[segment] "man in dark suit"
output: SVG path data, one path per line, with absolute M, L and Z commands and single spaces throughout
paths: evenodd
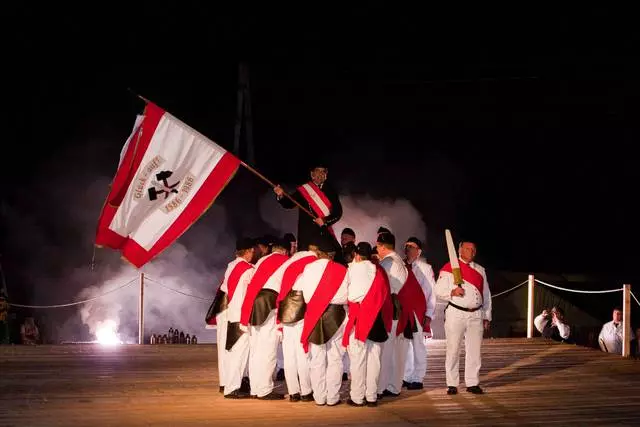
M 342 218 L 342 208 L 338 194 L 327 182 L 328 169 L 324 163 L 316 163 L 310 170 L 310 181 L 297 187 L 296 191 L 292 193 L 291 197 L 314 214 L 314 218 L 304 212 L 299 212 L 298 227 L 298 250 L 307 250 L 310 243 L 317 240 L 321 236 L 330 236 L 336 247 L 336 258 L 341 258 L 341 246 L 336 238 L 332 226 Z M 286 197 L 283 189 L 279 185 L 274 188 L 279 204 L 286 209 L 292 209 L 297 207 L 293 201 Z

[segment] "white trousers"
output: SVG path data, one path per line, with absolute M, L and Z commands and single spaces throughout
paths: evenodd
M 408 342 L 408 350 L 406 358 L 404 374 L 404 381 L 411 383 L 422 383 L 426 374 L 427 366 L 427 353 L 425 340 L 422 326 L 418 322 L 417 325 L 418 331 L 413 334 L 413 339 Z
M 350 371 L 350 359 L 347 352 L 346 351 L 343 357 L 343 372 L 345 373 L 349 373 Z
M 227 330 L 227 309 L 216 315 L 216 335 L 218 368 L 219 382 L 219 386 L 223 387 L 226 385 L 225 378 L 226 371 L 225 360 L 225 350 Z
M 336 404 L 340 399 L 339 392 L 342 384 L 343 364 L 343 357 L 345 353 L 345 349 L 342 345 L 342 341 L 347 319 L 346 317 L 341 326 L 331 339 L 326 343 L 322 345 L 310 344 L 309 347 L 310 358 L 309 367 L 312 389 L 315 402 L 319 405 L 327 404 L 330 405 Z
M 272 392 L 274 387 L 273 374 L 276 364 L 276 358 L 279 339 L 277 334 L 276 319 L 276 311 L 272 310 L 263 324 L 259 326 L 249 326 L 249 340 L 250 344 L 249 357 L 249 376 L 251 387 L 251 395 L 255 395 L 261 397 L 265 396 Z
M 379 383 L 378 388 L 379 395 L 386 389 L 393 393 L 400 393 L 403 379 L 408 345 L 409 341 L 401 334 L 396 337 L 396 332 L 398 321 L 393 320 L 390 336 L 384 344 L 382 350 L 382 363 Z
M 352 330 L 348 348 L 348 355 L 350 362 L 351 384 L 350 397 L 353 402 L 360 404 L 364 403 L 365 397 L 368 402 L 375 402 L 377 399 L 378 385 L 380 376 L 382 349 L 383 343 L 377 343 L 367 339 L 364 343 L 355 339 L 354 334 Z
M 481 366 L 481 347 L 483 336 L 483 324 L 482 315 L 480 310 L 471 313 L 460 310 L 453 307 L 448 307 L 445 313 L 446 355 L 445 365 L 447 386 L 459 387 L 459 356 L 460 346 L 464 337 L 465 343 L 465 383 L 466 387 L 471 387 L 479 384 L 479 373 Z
M 311 382 L 309 370 L 309 355 L 304 352 L 302 345 L 300 341 L 304 322 L 304 320 L 301 320 L 292 325 L 283 325 L 283 336 L 282 345 L 284 361 L 285 378 L 289 396 L 295 394 L 307 395 L 312 392 Z
M 240 388 L 242 379 L 246 372 L 248 363 L 249 349 L 249 334 L 244 332 L 231 349 L 225 352 L 225 367 L 226 371 L 225 376 L 225 385 L 224 394 L 226 395 Z

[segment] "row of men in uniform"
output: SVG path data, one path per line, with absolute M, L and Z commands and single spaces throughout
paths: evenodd
M 399 396 L 405 375 L 405 361 L 410 343 L 414 375 L 404 384 L 410 388 L 421 388 L 426 368 L 426 350 L 423 333 L 429 329 L 434 306 L 433 271 L 420 256 L 420 241 L 414 237 L 406 242 L 407 264 L 395 251 L 395 236 L 383 229 L 376 241 L 377 262 L 373 262 L 373 247 L 364 241 L 357 245 L 353 261 L 346 267 L 332 260 L 335 248 L 333 242 L 321 238 L 289 257 L 289 242 L 282 240 L 273 244 L 271 253 L 261 258 L 253 265 L 254 243 L 251 239 L 240 239 L 237 243 L 236 258 L 229 264 L 212 308 L 218 330 L 218 366 L 221 390 L 227 398 L 255 397 L 259 399 L 278 400 L 285 397 L 274 392 L 273 373 L 275 369 L 278 343 L 282 342 L 286 383 L 291 401 L 315 401 L 319 405 L 333 406 L 340 403 L 339 392 L 342 380 L 343 355 L 347 352 L 350 360 L 351 390 L 348 402 L 352 406 L 374 405 L 382 396 Z M 451 335 L 456 337 L 455 358 L 447 352 L 447 382 L 449 394 L 457 385 L 458 367 L 457 359 L 460 343 L 472 323 L 463 315 Z M 476 383 L 480 363 L 473 360 L 474 356 L 467 336 L 467 387 L 470 392 L 482 392 Z M 439 275 L 447 292 L 441 298 L 446 300 L 457 293 L 450 272 Z M 481 325 L 478 345 L 483 337 Z

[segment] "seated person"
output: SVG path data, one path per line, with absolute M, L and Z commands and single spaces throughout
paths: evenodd
M 31 317 L 27 317 L 22 325 L 20 329 L 22 344 L 33 345 L 37 344 L 40 337 L 38 328 L 35 324 L 35 320 Z
M 534 319 L 534 324 L 537 330 L 541 333 L 543 337 L 552 339 L 556 341 L 568 341 L 570 336 L 570 327 L 565 322 L 563 310 L 559 307 L 553 307 L 550 312 L 546 309 Z
M 611 353 L 622 354 L 623 331 L 622 322 L 622 311 L 620 307 L 616 307 L 613 311 L 612 316 L 612 320 L 604 324 L 598 338 L 600 347 L 603 351 Z M 635 340 L 633 331 L 631 331 L 631 340 Z

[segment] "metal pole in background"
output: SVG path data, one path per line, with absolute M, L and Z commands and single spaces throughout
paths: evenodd
M 535 280 L 534 275 L 528 275 L 528 290 L 527 313 L 527 338 L 533 338 L 534 318 L 534 290 Z
M 140 283 L 139 306 L 139 323 L 138 344 L 144 344 L 144 273 L 140 271 Z
M 631 341 L 631 284 L 623 284 L 623 332 L 622 355 L 624 357 L 630 357 Z

